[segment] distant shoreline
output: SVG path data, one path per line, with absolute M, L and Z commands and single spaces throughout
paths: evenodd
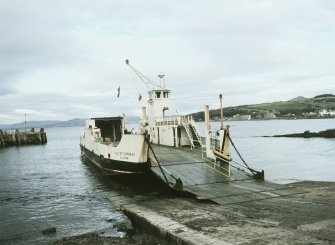
M 319 119 L 317 120 L 326 119 L 335 119 L 335 117 L 324 117 L 322 118 L 318 117 L 316 118 L 294 118 L 296 119 L 290 118 L 283 118 L 265 119 L 257 119 L 243 120 L 225 119 L 224 118 L 224 122 L 229 122 L 234 121 L 232 122 L 247 121 L 271 121 L 286 120 L 290 121 L 297 120 L 314 120 Z M 220 122 L 220 120 L 215 120 L 211 119 L 210 122 Z M 206 122 L 204 121 L 195 121 L 198 122 Z
M 0 125 L 0 129 L 5 130 L 17 130 L 15 129 L 23 130 L 27 130 L 33 128 L 43 128 L 70 127 L 84 126 L 85 125 L 84 120 L 86 119 L 81 119 L 83 120 L 82 122 L 72 123 L 67 123 L 70 121 L 60 121 L 56 124 L 52 123 L 53 124 L 44 124 L 45 121 L 37 121 L 33 123 L 35 124 L 28 124 L 27 126 L 21 125 L 25 123 L 19 123 L 4 125 Z M 335 117 L 318 117 L 316 118 L 285 118 L 263 119 L 257 119 L 243 120 L 225 119 L 224 122 L 235 122 L 244 121 L 242 122 L 249 121 L 264 121 L 291 120 L 312 120 L 319 119 L 317 120 L 324 119 L 335 119 Z M 134 124 L 139 123 L 139 121 L 131 120 L 133 121 L 126 122 L 126 124 Z M 220 122 L 220 120 L 214 120 L 212 119 L 209 121 L 214 122 Z M 205 122 L 203 121 L 195 121 L 198 122 Z M 41 124 L 38 123 L 41 122 Z

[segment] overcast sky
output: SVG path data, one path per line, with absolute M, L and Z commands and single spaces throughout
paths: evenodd
M 177 111 L 187 113 L 203 110 L 204 104 L 209 104 L 211 108 L 218 108 L 218 94 L 223 93 L 224 106 L 259 103 L 290 99 L 299 96 L 311 97 L 324 93 L 335 93 L 335 0 L 227 0 L 185 1 L 171 0 L 167 1 L 87 0 L 0 0 L 0 125 L 24 121 L 24 113 L 28 120 L 65 120 L 98 116 L 140 115 L 140 107 L 147 104 L 147 88 L 125 64 L 125 59 L 129 59 L 134 66 L 152 80 L 158 81 L 157 75 L 162 72 L 166 74 L 166 86 L 173 91 L 171 115 Z M 117 99 L 117 89 L 120 85 L 121 95 Z M 138 101 L 139 93 L 143 96 L 143 101 Z

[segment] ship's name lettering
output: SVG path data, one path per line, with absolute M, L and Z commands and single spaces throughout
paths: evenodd
M 135 153 L 129 152 L 125 152 L 115 151 L 115 155 L 125 157 L 134 157 L 135 155 Z

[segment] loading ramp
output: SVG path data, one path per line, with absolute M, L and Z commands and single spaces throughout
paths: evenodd
M 152 153 L 150 158 L 152 163 L 151 172 L 164 182 L 168 182 L 169 186 L 173 188 L 191 193 L 201 200 L 209 200 L 222 205 L 247 202 L 293 195 L 305 193 L 294 187 L 278 184 L 263 180 L 257 180 L 247 173 L 238 168 L 232 167 L 230 176 L 229 178 L 213 167 L 212 163 L 203 157 L 200 148 L 191 149 L 187 148 L 178 148 L 155 145 L 152 145 L 153 150 L 161 165 L 160 167 Z M 179 183 L 182 182 L 182 189 Z

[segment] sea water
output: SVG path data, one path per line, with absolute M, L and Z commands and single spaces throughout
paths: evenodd
M 252 168 L 259 170 L 264 170 L 266 179 L 272 181 L 279 183 L 286 183 L 306 180 L 321 181 L 335 181 L 335 139 L 325 138 L 304 138 L 276 137 L 262 137 L 269 136 L 296 133 L 302 133 L 307 130 L 313 132 L 317 132 L 328 129 L 335 128 L 335 119 L 307 119 L 305 120 L 278 120 L 256 121 L 229 121 L 224 123 L 230 126 L 230 134 L 233 141 L 246 163 Z M 242 164 L 242 161 L 231 146 L 231 152 L 234 160 Z M 220 127 L 220 123 L 216 122 L 211 123 L 213 134 Z M 204 136 L 205 128 L 204 123 L 198 123 L 199 130 Z
M 124 236 L 123 232 L 118 232 L 114 226 L 119 223 L 128 222 L 127 218 L 119 209 L 120 205 L 128 202 L 135 198 L 148 198 L 154 190 L 146 186 L 130 185 L 117 181 L 111 177 L 104 176 L 80 157 L 79 138 L 84 127 L 46 128 L 48 139 L 47 145 L 25 146 L 0 149 L 0 244 L 42 244 L 49 243 L 63 237 L 77 235 L 92 232 L 103 234 L 107 236 Z M 279 134 L 301 133 L 306 130 L 315 131 L 326 130 L 335 126 L 335 119 L 321 119 L 317 120 L 287 120 L 227 122 L 230 126 L 230 134 L 239 151 L 249 166 L 257 170 L 264 170 L 266 179 L 277 182 L 288 182 L 305 180 L 326 181 L 335 181 L 335 139 L 313 138 L 283 138 L 261 137 Z M 41 231 L 49 227 L 56 227 L 56 233 L 51 235 L 43 235 Z M 219 128 L 219 123 L 212 123 L 212 132 Z M 204 134 L 204 123 L 198 123 L 199 130 Z M 232 148 L 233 159 L 240 162 L 238 157 Z
M 114 226 L 120 223 L 127 222 L 127 217 L 119 210 L 121 203 L 128 202 L 131 198 L 153 191 L 147 188 L 142 189 L 136 188 L 136 184 L 125 185 L 107 176 L 102 175 L 98 170 L 85 162 L 81 156 L 79 141 L 83 127 L 65 127 L 60 128 L 50 128 L 46 129 L 48 140 L 46 145 L 25 146 L 0 149 L 0 244 L 46 244 L 67 236 L 73 236 L 92 232 L 109 236 L 125 236 L 123 232 L 118 232 Z M 43 235 L 41 231 L 50 227 L 56 227 L 56 233 L 51 235 Z

